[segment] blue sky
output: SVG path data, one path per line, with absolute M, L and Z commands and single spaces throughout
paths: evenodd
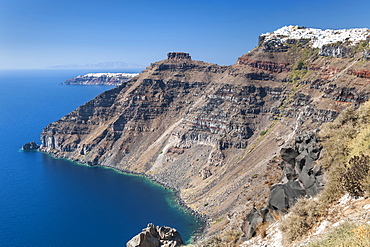
M 335 0 L 322 1 L 272 0 L 257 1 L 241 0 L 185 0 L 181 1 L 169 0 L 89 0 L 0 0 L 0 69 L 44 68 L 49 66 L 75 63 L 79 64 L 96 63 L 102 61 L 119 61 L 146 65 L 166 58 L 166 52 L 179 51 L 189 52 L 193 59 L 228 65 L 235 63 L 236 59 L 257 45 L 257 39 L 260 34 L 273 31 L 285 25 L 296 25 L 326 29 L 330 28 L 334 29 L 360 27 L 370 27 L 370 1 L 366 0 L 351 1 Z

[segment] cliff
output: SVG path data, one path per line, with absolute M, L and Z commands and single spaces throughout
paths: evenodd
M 138 75 L 138 73 L 89 73 L 84 75 L 80 75 L 74 78 L 69 79 L 62 83 L 60 84 L 63 85 L 119 85 L 125 82 Z
M 229 236 L 240 237 L 240 230 L 246 216 L 253 208 L 268 207 L 271 186 L 280 182 L 287 172 L 281 165 L 284 160 L 280 155 L 281 148 L 287 144 L 292 144 L 296 136 L 308 130 L 319 129 L 322 124 L 334 120 L 342 110 L 350 106 L 355 107 L 369 99 L 370 87 L 367 78 L 370 65 L 367 59 L 369 46 L 365 39 L 350 43 L 336 43 L 331 47 L 344 46 L 340 50 L 343 55 L 337 56 L 332 52 L 323 52 L 324 43 L 321 47 L 312 46 L 314 39 L 304 39 L 300 36 L 284 39 L 266 35 L 260 37 L 259 45 L 249 53 L 239 57 L 234 65 L 222 66 L 194 60 L 186 53 L 169 53 L 167 59 L 152 64 L 139 75 L 113 89 L 103 93 L 57 121 L 46 126 L 41 133 L 42 144 L 41 151 L 49 153 L 58 158 L 64 158 L 93 166 L 105 166 L 124 171 L 144 174 L 153 179 L 176 190 L 189 207 L 209 217 L 209 226 L 204 234 L 207 237 L 217 236 L 226 242 Z M 312 160 L 307 171 L 316 167 L 316 161 Z M 298 162 L 309 159 L 303 153 Z M 293 31 L 299 27 L 288 27 Z M 293 172 L 293 177 L 301 175 Z

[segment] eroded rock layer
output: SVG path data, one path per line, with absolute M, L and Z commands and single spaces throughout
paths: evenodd
M 64 158 L 85 164 L 111 167 L 124 171 L 144 174 L 161 183 L 177 190 L 187 205 L 210 218 L 209 226 L 206 235 L 218 234 L 223 231 L 239 229 L 246 215 L 253 207 L 258 208 L 268 205 L 271 186 L 279 181 L 283 172 L 279 155 L 282 145 L 292 143 L 297 133 L 319 128 L 321 124 L 333 120 L 346 107 L 355 107 L 368 99 L 370 87 L 366 77 L 356 71 L 370 70 L 370 64 L 364 56 L 363 49 L 351 47 L 350 54 L 344 54 L 348 51 L 342 48 L 340 57 L 327 53 L 323 55 L 303 41 L 289 41 L 280 46 L 273 46 L 270 39 L 265 44 L 262 38 L 260 46 L 239 58 L 233 66 L 223 66 L 192 60 L 188 53 L 169 53 L 167 59 L 151 64 L 140 75 L 117 87 L 100 95 L 59 120 L 46 126 L 41 134 L 42 144 L 41 151 L 49 153 L 59 158 Z M 310 177 L 300 182 L 311 182 Z M 298 176 L 292 171 L 291 176 Z M 362 43 L 357 46 L 365 47 Z

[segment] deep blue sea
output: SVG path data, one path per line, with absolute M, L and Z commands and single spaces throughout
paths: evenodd
M 141 231 L 150 222 L 156 225 L 166 225 L 176 228 L 187 242 L 202 224 L 180 207 L 175 201 L 174 193 L 142 177 L 122 174 L 110 169 L 88 167 L 67 161 L 54 159 L 47 155 L 37 152 L 26 152 L 19 150 L 23 144 L 33 140 L 40 144 L 39 137 L 42 128 L 65 115 L 112 86 L 64 86 L 58 85 L 67 79 L 92 71 L 44 70 L 15 70 L 11 71 L 0 71 L 0 145 L 1 149 L 0 164 L 0 246 L 125 246 L 126 242 Z

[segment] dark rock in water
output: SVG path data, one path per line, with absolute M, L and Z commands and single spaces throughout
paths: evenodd
M 149 223 L 147 227 L 140 233 L 127 242 L 126 247 L 160 247 L 158 246 L 174 247 L 183 245 L 183 241 L 180 234 L 178 233 L 176 229 L 169 227 L 164 226 L 160 227 L 159 226 L 155 227 L 152 223 Z
M 27 143 L 22 146 L 22 150 L 37 150 L 40 146 L 41 145 L 37 145 L 34 141 L 30 141 L 32 142 Z

